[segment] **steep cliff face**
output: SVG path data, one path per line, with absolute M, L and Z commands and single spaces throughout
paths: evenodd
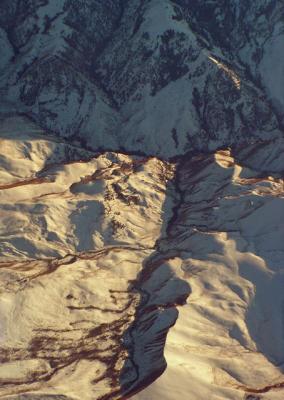
M 65 1 L 22 1 L 1 2 L 1 40 L 3 44 L 2 75 L 3 106 L 13 104 L 14 110 L 30 115 L 43 127 L 65 137 L 84 140 L 90 147 L 119 148 L 164 156 L 174 156 L 196 148 L 206 150 L 242 141 L 277 138 L 283 134 L 282 125 L 283 119 L 282 100 L 283 67 L 281 51 L 283 32 L 283 5 L 274 1 L 249 2 L 235 1 L 224 2 L 158 1 L 85 1 L 81 2 Z M 276 74 L 271 75 L 271 63 Z
M 132 398 L 139 400 L 204 400 L 208 398 L 223 400 L 279 400 L 283 398 L 284 333 L 283 312 L 284 128 L 284 47 L 284 6 L 277 0 L 194 0 L 1 0 L 0 7 L 0 371 L 0 398 L 17 400 L 110 400 Z

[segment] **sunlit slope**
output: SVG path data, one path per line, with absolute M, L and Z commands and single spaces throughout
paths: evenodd
M 280 399 L 284 380 L 282 373 L 284 350 L 282 317 L 283 311 L 283 227 L 284 215 L 283 190 L 283 143 L 270 142 L 199 155 L 189 154 L 167 162 L 156 158 L 110 152 L 94 153 L 77 145 L 72 145 L 51 136 L 46 138 L 37 126 L 24 119 L 9 118 L 1 123 L 1 248 L 0 272 L 1 276 L 0 317 L 1 330 L 0 355 L 0 396 L 21 399 L 55 398 L 84 399 L 120 399 L 133 395 L 138 399 L 203 399 L 211 395 L 215 399 L 236 399 L 251 398 Z

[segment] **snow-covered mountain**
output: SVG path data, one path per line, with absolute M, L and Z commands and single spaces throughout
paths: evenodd
M 0 8 L 0 398 L 18 400 L 115 400 L 132 398 L 136 400 L 281 400 L 284 395 L 284 274 L 284 137 L 284 5 L 278 0 L 77 0 L 1 0 Z
M 283 135 L 283 86 L 284 82 L 283 61 L 283 45 L 284 11 L 282 2 L 273 0 L 220 1 L 120 0 L 73 0 L 2 0 L 0 5 L 1 71 L 2 108 L 30 116 L 45 129 L 72 140 L 80 139 L 91 148 L 123 149 L 163 156 L 171 156 L 195 149 L 210 150 L 237 142 L 272 139 Z

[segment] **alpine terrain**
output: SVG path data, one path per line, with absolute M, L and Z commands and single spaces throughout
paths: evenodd
M 284 400 L 284 2 L 278 0 L 0 0 L 0 400 L 245 400 Z

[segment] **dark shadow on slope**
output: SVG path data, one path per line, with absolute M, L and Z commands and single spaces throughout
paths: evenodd
M 176 306 L 183 304 L 190 293 L 190 288 L 187 282 L 179 279 L 177 290 L 171 290 L 171 276 L 172 272 L 168 262 L 172 258 L 179 255 L 179 250 L 170 250 L 166 247 L 167 237 L 176 243 L 175 248 L 182 247 L 178 245 L 178 238 L 184 237 L 188 239 L 190 229 L 196 229 L 199 233 L 197 238 L 191 238 L 191 244 L 202 252 L 207 251 L 218 252 L 215 242 L 203 244 L 211 235 L 202 236 L 208 232 L 227 232 L 235 240 L 238 257 L 243 253 L 244 260 L 236 260 L 239 266 L 239 275 L 251 283 L 255 290 L 255 294 L 247 309 L 245 322 L 250 335 L 254 342 L 258 351 L 283 373 L 284 347 L 284 280 L 281 266 L 273 269 L 269 252 L 265 252 L 262 247 L 258 248 L 257 243 L 259 232 L 251 235 L 245 230 L 240 230 L 239 221 L 246 219 L 252 214 L 256 212 L 256 221 L 261 206 L 254 200 L 251 204 L 250 195 L 241 185 L 232 184 L 234 171 L 224 159 L 224 164 L 217 165 L 216 180 L 212 182 L 211 173 L 214 169 L 208 156 L 204 156 L 204 166 L 199 159 L 196 165 L 189 163 L 187 167 L 195 178 L 194 192 L 200 193 L 201 202 L 194 202 L 197 206 L 196 211 L 185 205 L 190 202 L 189 197 L 181 193 L 180 188 L 176 187 L 181 196 L 181 200 L 174 209 L 174 215 L 168 224 L 165 217 L 164 224 L 171 229 L 166 229 L 167 233 L 157 241 L 156 251 L 144 262 L 143 269 L 132 289 L 141 292 L 141 302 L 137 310 L 134 322 L 124 337 L 125 344 L 129 351 L 129 357 L 121 374 L 121 385 L 126 399 L 149 385 L 160 376 L 166 367 L 166 363 L 163 355 L 166 337 L 169 328 L 175 323 L 177 316 Z M 219 221 L 212 209 L 215 199 L 223 199 L 223 205 Z M 201 182 L 208 177 L 211 184 L 208 199 Z M 168 285 L 167 293 L 174 297 L 162 298 L 163 284 Z M 163 301 L 154 303 L 152 297 L 154 292 L 159 294 Z M 167 204 L 171 197 L 171 190 L 168 186 L 168 195 L 163 209 L 168 210 Z M 198 177 L 200 169 L 207 166 L 207 175 Z M 241 205 L 243 201 L 251 206 L 247 209 L 243 209 Z M 244 345 L 243 341 L 232 331 L 232 335 Z M 258 261 L 263 262 L 264 270 L 257 265 Z M 234 201 L 230 200 L 230 192 L 234 193 Z M 236 206 L 227 216 L 226 211 Z M 184 184 L 186 188 L 188 177 L 185 177 Z M 252 253 L 251 260 L 248 256 L 247 252 Z M 243 245 L 244 241 L 248 243 L 249 247 Z M 224 250 L 220 247 L 221 255 Z M 198 219 L 203 213 L 203 218 Z
M 167 184 L 166 195 L 162 210 L 163 220 L 161 232 L 161 237 L 156 240 L 155 250 L 143 263 L 142 270 L 137 278 L 131 285 L 130 290 L 140 293 L 141 297 L 140 303 L 136 310 L 134 321 L 124 335 L 124 346 L 128 349 L 129 356 L 122 369 L 120 379 L 122 398 L 128 398 L 149 385 L 163 373 L 167 366 L 164 354 L 164 350 L 168 331 L 175 323 L 178 317 L 178 311 L 177 307 L 185 304 L 191 292 L 190 284 L 176 276 L 169 262 L 176 257 L 181 257 L 178 250 L 167 246 L 169 234 L 175 223 L 178 213 L 181 197 L 179 198 L 173 208 L 173 193 L 175 189 L 175 197 L 178 193 L 178 172 L 174 179 Z
M 252 283 L 254 290 L 254 296 L 248 308 L 245 321 L 250 335 L 254 342 L 258 351 L 264 355 L 268 361 L 278 368 L 280 372 L 284 373 L 284 267 L 283 259 L 284 249 L 283 235 L 284 231 L 282 222 L 284 218 L 284 200 L 278 192 L 271 189 L 271 194 L 254 196 L 250 202 L 251 211 L 246 216 L 244 223 L 244 229 L 241 235 L 248 244 L 246 250 L 236 241 L 237 250 L 244 254 L 238 262 L 240 276 Z M 267 176 L 274 177 L 275 181 L 279 186 L 279 176 L 283 176 L 283 163 L 279 162 L 283 149 L 279 145 L 275 150 L 275 157 L 271 157 L 271 143 L 255 146 L 255 153 L 252 148 L 248 149 L 249 155 L 243 162 L 253 168 L 256 164 L 260 170 L 260 176 L 267 181 Z
M 253 170 L 243 170 L 245 181 L 239 181 L 234 178 L 234 165 L 224 152 L 219 152 L 218 164 L 206 156 L 194 163 L 190 162 L 184 173 L 185 178 L 184 184 L 191 180 L 189 173 L 190 169 L 194 180 L 191 192 L 188 192 L 186 198 L 188 203 L 180 217 L 180 229 L 184 234 L 191 228 L 197 229 L 199 233 L 198 246 L 192 236 L 191 245 L 197 249 L 201 248 L 205 258 L 206 254 L 202 248 L 207 246 L 207 251 L 213 253 L 218 252 L 213 237 L 208 244 L 204 246 L 206 238 L 202 233 L 215 232 L 226 232 L 229 239 L 234 240 L 238 255 L 236 260 L 239 270 L 239 275 L 248 281 L 254 289 L 254 294 L 247 306 L 245 321 L 250 336 L 254 342 L 257 349 L 270 362 L 284 373 L 284 291 L 283 264 L 284 244 L 282 239 L 283 233 L 281 227 L 284 216 L 284 201 L 271 183 L 271 193 L 267 188 L 273 174 L 269 168 L 267 172 L 262 169 L 262 163 L 257 163 L 254 157 L 253 149 L 250 149 L 250 156 L 245 161 Z M 232 337 L 245 346 L 242 335 L 232 331 Z M 257 152 L 262 147 L 263 159 L 265 151 L 262 144 L 254 146 Z M 268 142 L 267 156 L 270 156 L 270 146 Z M 278 171 L 274 183 L 280 185 L 278 181 Z M 280 172 L 283 167 L 280 162 L 278 166 Z M 233 155 L 238 159 L 238 153 Z M 263 188 L 263 192 L 257 189 Z
M 256 268 L 256 265 L 249 261 L 245 261 L 239 265 L 241 276 L 253 283 L 255 290 L 255 295 L 248 309 L 246 317 L 246 322 L 250 335 L 257 347 L 258 351 L 264 355 L 272 364 L 279 368 L 279 369 L 284 374 L 284 278 L 283 273 L 275 274 L 274 276 L 270 276 L 263 271 Z

